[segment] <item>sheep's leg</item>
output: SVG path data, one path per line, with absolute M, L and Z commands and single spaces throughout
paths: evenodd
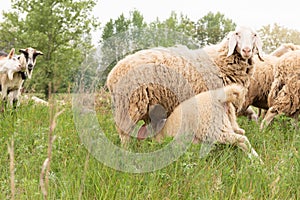
M 262 161 L 257 153 L 252 147 L 247 137 L 243 135 L 237 134 L 233 132 L 223 132 L 218 138 L 217 142 L 225 144 L 230 144 L 235 145 L 242 149 L 245 153 L 246 152 L 249 158 L 252 159 L 252 157 L 255 157 L 259 159 L 262 164 Z
M 261 131 L 262 129 L 270 124 L 274 118 L 278 113 L 277 111 L 272 108 L 274 107 L 271 107 L 267 112 L 264 118 L 261 123 L 260 128 Z
M 117 126 L 117 130 L 119 134 L 119 137 L 121 141 L 121 145 L 124 147 L 125 147 L 129 144 L 130 140 L 130 135 L 126 133 L 121 129 L 118 127 Z

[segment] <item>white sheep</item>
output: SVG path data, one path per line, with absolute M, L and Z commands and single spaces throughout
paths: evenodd
M 13 74 L 17 72 L 22 70 L 19 60 L 15 57 L 14 56 L 15 50 L 16 49 L 12 48 L 9 54 L 5 57 L 0 57 L 0 73 L 3 74 L 7 74 L 7 75 L 10 81 L 11 80 L 13 79 Z
M 248 139 L 244 134 L 244 130 L 238 127 L 236 120 L 236 111 L 242 108 L 245 98 L 246 89 L 242 86 L 235 84 L 234 84 L 221 88 L 200 93 L 181 103 L 177 106 L 168 118 L 159 118 L 159 116 L 165 116 L 160 114 L 163 108 L 159 105 L 155 105 L 151 107 L 149 112 L 150 116 L 155 116 L 156 123 L 157 127 L 149 126 L 142 129 L 143 133 L 139 132 L 138 138 L 143 138 L 148 136 L 152 130 L 155 132 L 155 139 L 160 142 L 164 137 L 169 136 L 177 138 L 181 140 L 193 141 L 195 143 L 201 142 L 229 144 L 236 145 L 244 151 L 248 153 L 248 155 L 258 157 L 256 151 L 252 148 Z
M 168 116 L 179 103 L 199 93 L 233 83 L 239 83 L 247 88 L 249 85 L 249 77 L 253 68 L 252 63 L 252 58 L 257 52 L 262 59 L 262 44 L 258 35 L 251 28 L 241 27 L 230 33 L 220 44 L 201 49 L 191 50 L 181 46 L 172 48 L 157 48 L 139 51 L 132 55 L 127 56 L 116 64 L 108 75 L 106 83 L 112 97 L 116 126 L 122 143 L 125 144 L 129 139 L 134 127 L 139 120 L 144 120 L 147 125 L 150 121 L 149 114 L 149 106 L 156 104 L 162 105 L 166 110 Z
M 286 116 L 294 118 L 296 121 L 299 116 L 300 110 L 300 50 L 288 52 L 281 56 L 278 61 L 275 67 L 274 80 L 271 86 L 270 92 L 268 96 L 268 104 L 269 108 L 264 118 L 261 123 L 260 128 L 262 129 L 266 126 L 270 124 L 276 115 L 281 114 L 285 114 Z
M 2 94 L 2 98 L 4 102 L 7 101 L 8 94 L 12 92 L 12 100 L 15 107 L 17 103 L 19 98 L 24 81 L 27 77 L 31 79 L 32 72 L 36 62 L 36 57 L 39 55 L 43 55 L 43 53 L 34 49 L 30 47 L 25 49 L 21 49 L 18 51 L 22 54 L 19 57 L 19 61 L 21 65 L 22 70 L 18 72 L 13 74 L 13 78 L 11 81 L 7 74 L 1 74 L 0 77 L 0 83 Z

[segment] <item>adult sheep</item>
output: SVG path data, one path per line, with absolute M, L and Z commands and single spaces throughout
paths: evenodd
M 286 116 L 294 118 L 297 122 L 300 112 L 300 50 L 295 50 L 297 51 L 293 51 L 286 53 L 280 57 L 275 67 L 275 73 L 274 80 L 271 86 L 270 92 L 268 96 L 268 104 L 269 108 L 260 126 L 261 129 L 270 124 L 276 115 L 281 114 L 285 114 Z
M 250 84 L 246 98 L 245 103 L 241 112 L 244 113 L 249 106 L 253 106 L 259 108 L 259 112 L 258 116 L 260 116 L 262 108 L 265 112 L 269 109 L 268 102 L 268 96 L 271 89 L 271 86 L 274 80 L 274 73 L 275 67 L 280 57 L 288 52 L 294 51 L 300 48 L 300 46 L 292 43 L 282 43 L 279 47 L 269 54 L 264 55 L 264 59 L 263 63 L 256 55 L 254 58 L 254 70 L 253 74 L 250 78 Z
M 114 111 L 114 117 L 116 125 L 122 144 L 127 143 L 134 128 L 138 121 L 142 120 L 145 122 L 144 126 L 150 122 L 149 109 L 151 105 L 159 104 L 163 106 L 168 117 L 176 106 L 180 103 L 194 95 L 208 90 L 217 88 L 234 83 L 242 84 L 246 89 L 249 85 L 249 77 L 252 71 L 253 66 L 252 58 L 257 52 L 262 59 L 262 44 L 260 38 L 251 28 L 241 27 L 229 33 L 227 37 L 217 45 L 213 45 L 203 49 L 191 50 L 182 46 L 170 48 L 157 48 L 140 51 L 126 57 L 117 63 L 108 76 L 106 84 L 111 94 Z

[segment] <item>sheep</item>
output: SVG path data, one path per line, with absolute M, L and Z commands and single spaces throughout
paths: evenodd
M 236 145 L 251 156 L 259 157 L 256 151 L 252 148 L 248 138 L 244 135 L 245 131 L 238 126 L 236 120 L 236 110 L 241 109 L 245 98 L 246 89 L 242 86 L 237 84 L 233 84 L 220 88 L 200 93 L 180 103 L 174 110 L 168 118 L 158 118 L 165 115 L 157 114 L 157 112 L 163 112 L 163 108 L 159 105 L 154 105 L 150 107 L 149 114 L 151 116 L 156 116 L 156 127 L 148 126 L 143 129 L 144 133 L 139 132 L 139 138 L 147 136 L 154 130 L 155 138 L 159 143 L 164 137 L 169 136 L 174 137 L 175 140 L 179 138 L 181 142 L 185 140 L 188 142 L 194 141 L 192 143 L 207 142 L 212 144 L 218 142 L 222 144 L 231 144 Z
M 269 55 L 273 56 L 280 57 L 284 54 L 291 51 L 300 50 L 300 45 L 296 45 L 292 43 L 284 43 L 282 44 L 275 50 Z
M 260 129 L 262 129 L 270 124 L 276 115 L 281 114 L 285 114 L 286 116 L 294 118 L 297 122 L 300 112 L 300 100 L 299 102 L 300 96 L 300 50 L 296 50 L 294 51 L 288 52 L 281 56 L 275 66 L 274 80 L 271 86 L 270 92 L 268 96 L 268 104 L 269 108 L 264 118 L 261 123 Z
M 247 88 L 249 85 L 249 77 L 253 68 L 252 63 L 252 58 L 254 54 L 258 53 L 260 58 L 263 59 L 262 44 L 258 35 L 249 28 L 244 27 L 236 29 L 234 32 L 229 33 L 227 37 L 217 45 L 207 47 L 203 49 L 191 50 L 185 47 L 180 46 L 169 48 L 156 48 L 139 51 L 120 60 L 108 75 L 106 85 L 111 94 L 114 111 L 114 118 L 116 123 L 116 127 L 122 144 L 126 144 L 129 140 L 133 130 L 138 121 L 143 120 L 147 125 L 150 121 L 149 114 L 149 106 L 156 104 L 162 105 L 166 110 L 168 116 L 179 103 L 199 93 L 233 83 L 239 83 Z
M 19 60 L 15 57 L 14 56 L 15 50 L 16 49 L 12 48 L 9 54 L 5 57 L 4 56 L 7 54 L 2 54 L 3 56 L 4 57 L 0 57 L 0 74 L 7 74 L 7 75 L 10 81 L 11 80 L 13 79 L 13 74 L 22 70 Z
M 290 43 L 284 43 L 268 55 L 264 55 L 264 59 L 263 63 L 256 55 L 254 58 L 254 69 L 253 74 L 250 78 L 250 85 L 248 89 L 248 92 L 246 96 L 246 100 L 242 110 L 239 115 L 245 114 L 250 118 L 257 120 L 257 119 L 261 114 L 261 109 L 265 110 L 265 112 L 269 109 L 268 102 L 268 95 L 270 91 L 271 87 L 274 80 L 274 69 L 277 62 L 279 58 L 287 52 L 294 51 L 300 48 L 300 46 Z M 259 108 L 259 113 L 257 117 L 254 111 L 249 111 L 250 105 Z
M 15 108 L 18 101 L 24 81 L 27 77 L 31 79 L 32 72 L 36 62 L 36 57 L 39 55 L 43 55 L 43 53 L 34 49 L 30 47 L 25 49 L 21 49 L 18 51 L 22 54 L 19 57 L 19 61 L 23 70 L 19 72 L 13 74 L 13 78 L 11 81 L 6 74 L 1 74 L 0 77 L 0 83 L 2 94 L 3 103 L 4 102 L 6 102 L 9 93 L 12 93 L 12 100 Z M 3 111 L 3 106 L 2 109 Z

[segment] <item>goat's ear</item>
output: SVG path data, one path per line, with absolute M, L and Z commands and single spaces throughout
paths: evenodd
M 259 36 L 256 34 L 255 42 L 254 43 L 255 47 L 257 50 L 258 56 L 261 61 L 264 61 L 264 54 L 262 50 L 262 49 L 263 44 Z
M 36 51 L 35 54 L 38 55 L 44 55 L 43 52 L 39 51 Z
M 230 34 L 229 33 L 228 40 L 228 52 L 227 57 L 231 56 L 234 52 L 235 48 L 237 44 L 237 34 L 239 33 L 234 32 Z
M 19 53 L 22 53 L 27 54 L 28 53 L 26 49 L 19 49 Z
M 15 49 L 13 47 L 8 55 L 8 58 L 11 59 L 12 59 L 13 55 L 14 57 Z

